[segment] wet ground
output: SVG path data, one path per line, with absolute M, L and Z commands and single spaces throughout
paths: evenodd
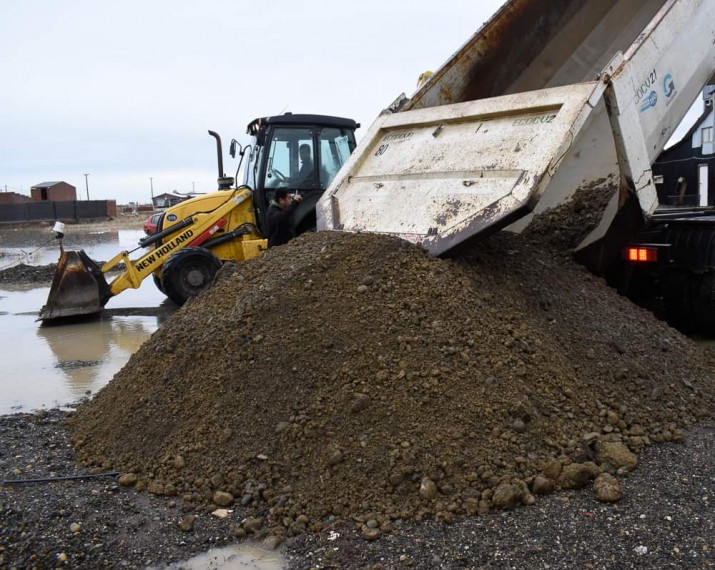
M 107 383 L 129 358 L 175 308 L 155 287 L 151 280 L 146 280 L 139 289 L 126 291 L 111 300 L 99 318 L 57 326 L 42 326 L 36 320 L 38 312 L 47 299 L 50 283 L 43 281 L 27 284 L 0 283 L 0 335 L 3 339 L 0 349 L 4 372 L 0 378 L 0 414 L 56 407 L 65 407 L 98 390 Z M 20 263 L 31 266 L 55 263 L 59 257 L 59 245 L 49 228 L 0 229 L 0 269 L 7 269 Z M 108 260 L 122 250 L 133 250 L 143 235 L 142 230 L 90 230 L 70 229 L 64 240 L 65 249 L 83 249 L 95 260 Z M 132 257 L 141 255 L 140 249 Z
M 151 279 L 147 279 L 139 289 L 126 291 L 111 300 L 98 317 L 52 326 L 42 326 L 35 318 L 48 297 L 51 275 L 60 253 L 58 242 L 48 227 L 32 228 L 0 229 L 0 269 L 9 278 L 0 280 L 0 353 L 3 373 L 0 377 L 0 416 L 40 410 L 69 409 L 79 400 L 89 397 L 105 386 L 140 346 L 176 308 L 155 287 Z M 225 546 L 209 537 L 202 536 L 197 547 L 187 549 L 186 561 L 169 566 L 162 563 L 162 557 L 149 555 L 142 560 L 151 568 L 198 570 L 206 568 L 266 570 L 273 570 L 284 567 L 283 555 L 250 544 Z M 93 260 L 106 261 L 122 250 L 133 251 L 145 232 L 135 229 L 104 229 L 101 223 L 98 228 L 68 227 L 63 242 L 64 249 L 84 249 Z M 92 500 L 95 495 L 81 492 L 72 501 L 72 511 L 77 514 L 85 500 Z M 47 442 L 36 445 L 38 454 L 46 455 L 48 448 L 56 450 L 61 446 Z M 112 480 L 99 488 L 111 495 L 117 491 L 116 483 Z M 160 506 L 147 504 L 139 506 L 147 516 Z M 49 475 L 66 475 L 73 468 L 71 460 L 64 469 Z M 19 446 L 25 449 L 35 448 L 36 438 L 32 435 L 31 440 Z M 138 248 L 130 257 L 135 258 L 143 253 Z M 191 558 L 188 552 L 205 551 Z M 6 531 L 0 528 L 0 543 Z M 0 567 L 4 563 L 0 547 Z M 61 495 L 70 496 L 65 488 Z M 22 462 L 26 466 L 36 460 Z M 0 511 L 5 502 L 0 499 Z M 193 541 L 183 540 L 184 546 Z M 23 265 L 38 271 L 29 271 Z

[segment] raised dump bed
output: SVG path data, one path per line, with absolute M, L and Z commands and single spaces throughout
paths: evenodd
M 410 98 L 398 101 L 377 118 L 350 159 L 323 196 L 318 207 L 318 228 L 393 234 L 421 244 L 433 255 L 442 255 L 471 240 L 511 225 L 516 232 L 528 225 L 529 213 L 562 204 L 581 187 L 598 188 L 613 195 L 599 227 L 579 246 L 586 259 L 596 267 L 622 235 L 632 235 L 658 205 L 650 166 L 714 71 L 715 47 L 711 41 L 715 19 L 715 0 L 561 0 L 547 3 L 530 0 L 510 0 Z

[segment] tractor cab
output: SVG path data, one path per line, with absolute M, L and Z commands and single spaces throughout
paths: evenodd
M 329 116 L 287 113 L 282 115 L 256 119 L 247 126 L 247 133 L 252 136 L 251 149 L 245 170 L 244 183 L 254 189 L 254 202 L 257 223 L 261 232 L 266 234 L 266 213 L 277 189 L 281 188 L 300 193 L 303 199 L 293 215 L 297 234 L 314 229 L 316 224 L 315 206 L 319 198 L 328 187 L 341 167 L 346 162 L 356 146 L 355 131 L 361 125 L 350 119 Z

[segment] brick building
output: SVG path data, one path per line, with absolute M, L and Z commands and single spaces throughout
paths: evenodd
M 77 200 L 76 188 L 68 183 L 61 181 L 51 181 L 38 184 L 31 187 L 31 199 L 34 201 L 73 201 Z
M 0 204 L 10 204 L 21 203 L 25 202 L 30 201 L 30 197 L 25 195 L 14 192 L 2 192 L 0 195 Z

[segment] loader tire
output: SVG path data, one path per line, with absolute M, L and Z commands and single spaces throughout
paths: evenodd
M 179 305 L 183 305 L 189 298 L 197 296 L 203 291 L 212 285 L 215 276 L 221 266 L 221 261 L 208 250 L 197 247 L 187 247 L 172 255 L 162 267 L 161 278 L 161 285 L 166 296 Z

